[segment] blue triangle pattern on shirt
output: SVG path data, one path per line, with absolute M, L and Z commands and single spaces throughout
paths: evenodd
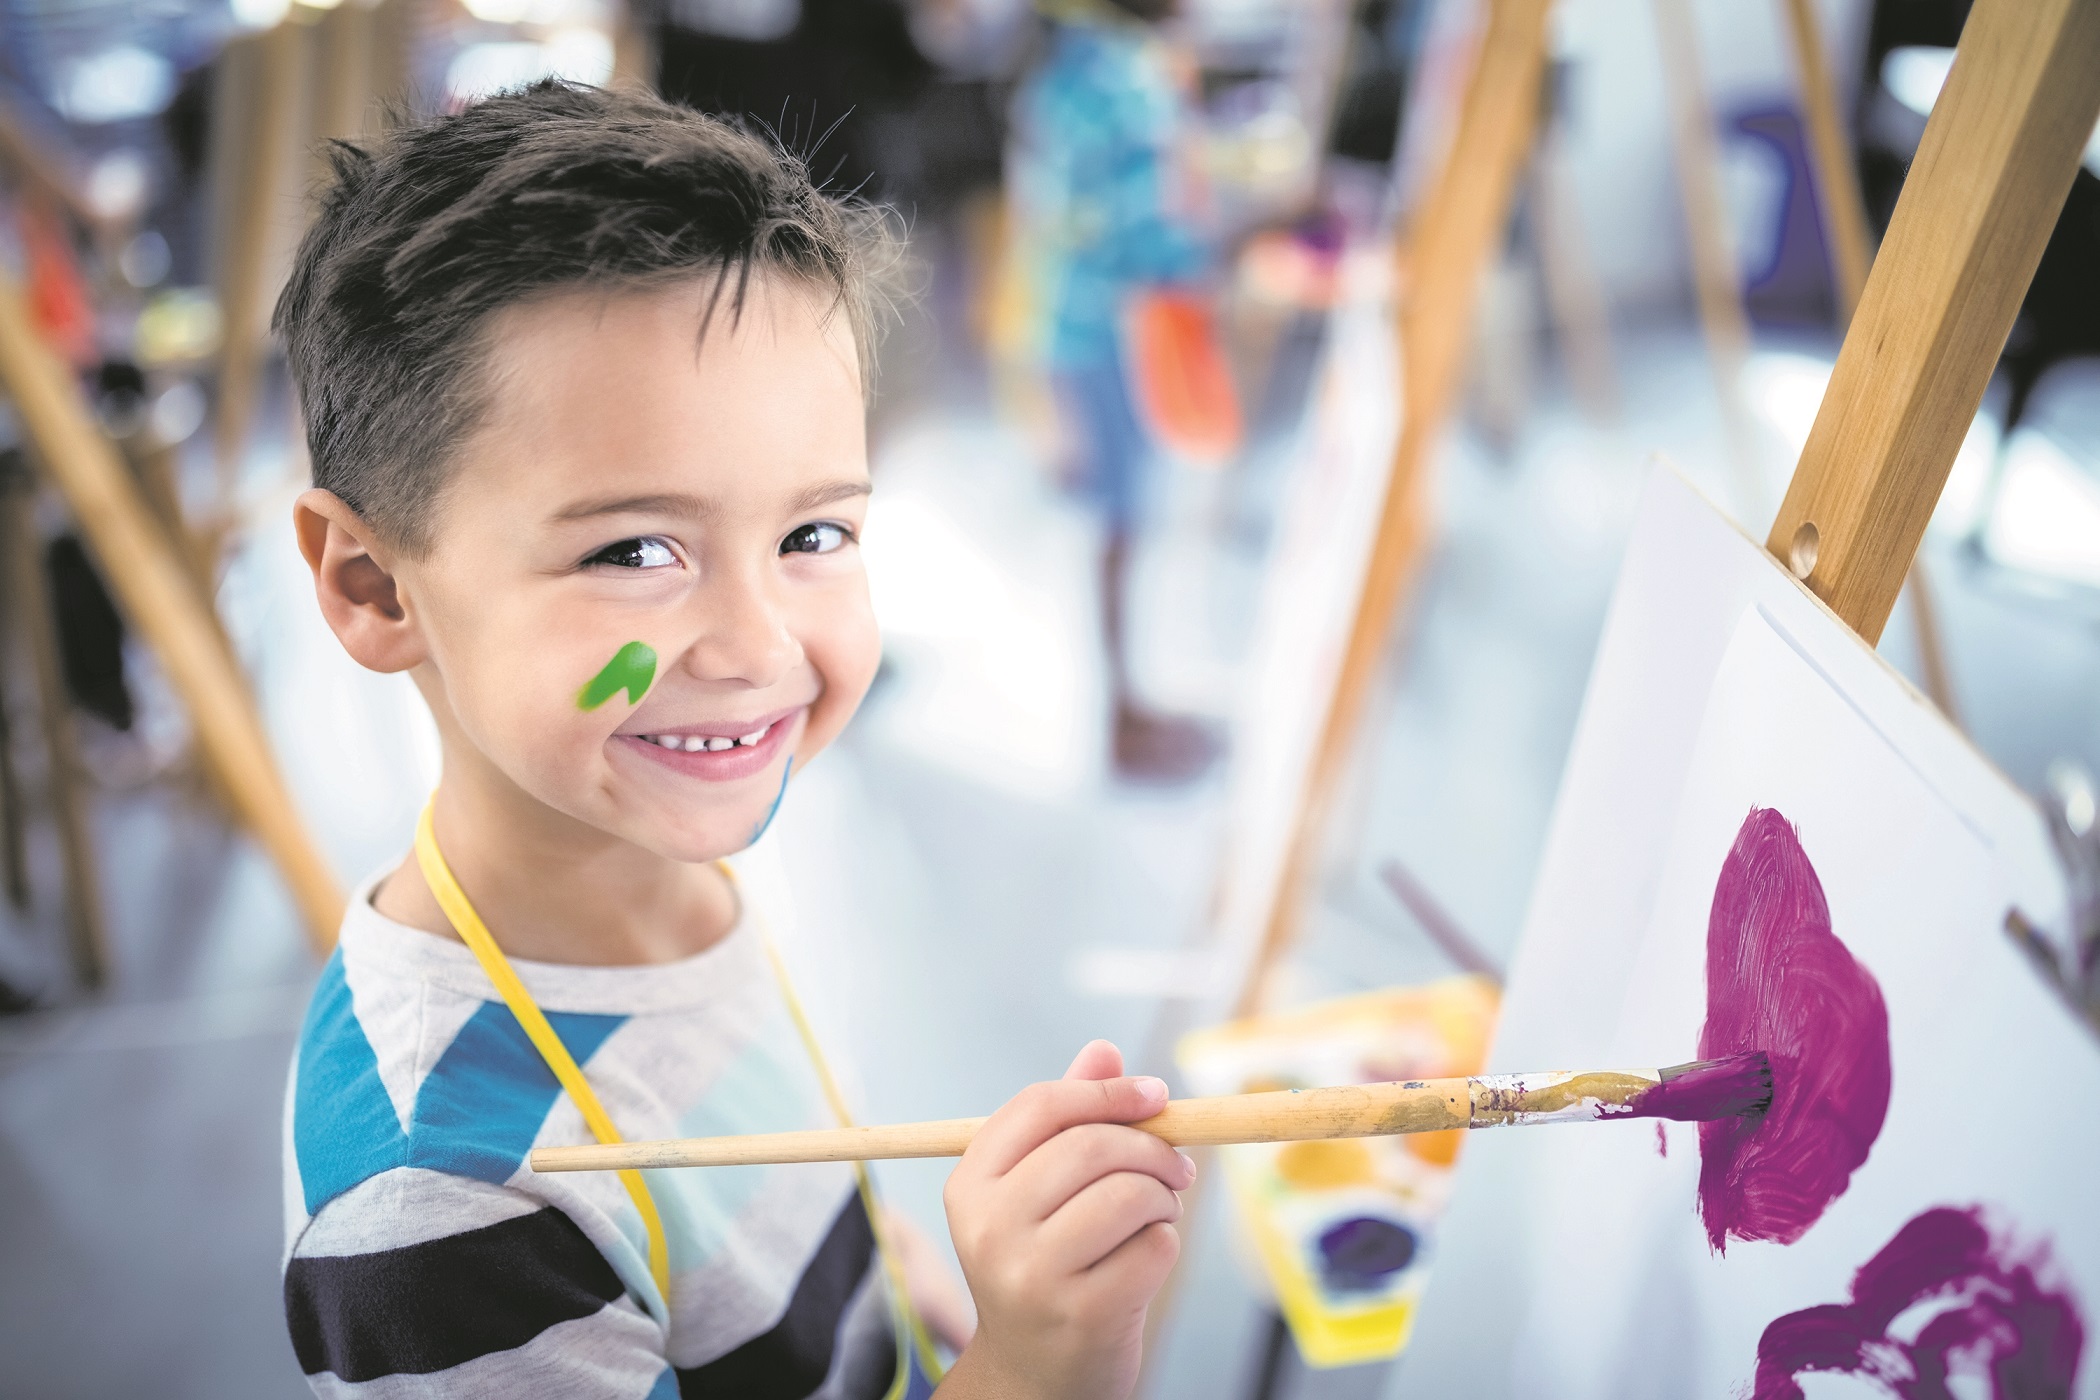
M 415 1103 L 407 1164 L 502 1184 L 518 1170 L 561 1090 L 558 1082 L 506 1004 L 486 1001 L 467 1021 L 420 1086 Z M 580 1067 L 626 1018 L 618 1015 L 549 1012 L 546 1018 Z
M 486 1001 L 472 1014 L 419 1087 L 406 1134 L 379 1074 L 377 1055 L 356 1016 L 339 949 L 324 969 L 302 1029 L 294 1094 L 293 1142 L 307 1214 L 381 1172 L 412 1165 L 501 1184 L 515 1174 L 561 1090 L 507 1005 Z M 578 1064 L 586 1063 L 626 1016 L 552 1012 L 547 1018 Z

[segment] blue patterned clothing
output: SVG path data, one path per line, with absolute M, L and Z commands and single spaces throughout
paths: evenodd
M 869 1220 L 847 1164 L 646 1172 L 668 1238 L 671 1291 L 667 1301 L 652 1281 L 644 1224 L 615 1173 L 534 1174 L 524 1163 L 533 1146 L 592 1142 L 589 1130 L 465 945 L 387 920 L 369 903 L 374 881 L 358 891 L 311 1003 L 291 1075 L 285 1124 L 285 1306 L 295 1351 L 316 1395 L 353 1397 L 489 1397 L 526 1395 L 663 1400 L 683 1395 L 873 1400 L 889 1392 L 896 1365 L 895 1329 Z M 749 921 L 707 951 L 674 964 L 615 968 L 512 962 L 624 1135 L 635 1140 L 831 1126 L 820 1084 Z
M 1021 86 L 1014 105 L 1014 145 L 1009 173 L 1024 252 L 1045 320 L 1041 350 L 1052 369 L 1105 365 L 1118 359 L 1122 316 L 1133 289 L 1185 280 L 1201 272 L 1206 254 L 1179 207 L 1171 178 L 1182 116 L 1180 100 L 1159 42 L 1133 22 L 1068 22 L 1055 27 L 1046 57 Z

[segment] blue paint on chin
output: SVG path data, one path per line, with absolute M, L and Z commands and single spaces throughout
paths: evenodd
M 789 755 L 783 771 L 782 783 L 778 792 L 766 815 L 754 831 L 747 845 L 756 843 L 769 828 L 779 810 L 785 795 L 793 763 L 793 755 Z

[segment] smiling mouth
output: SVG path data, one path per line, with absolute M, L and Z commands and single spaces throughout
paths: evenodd
M 679 734 L 641 734 L 634 737 L 668 750 L 687 752 L 725 752 L 733 749 L 757 747 L 782 720 L 776 720 L 747 734 L 735 737 L 721 735 Z

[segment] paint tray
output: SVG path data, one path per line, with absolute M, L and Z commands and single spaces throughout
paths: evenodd
M 1405 1347 L 1429 1271 L 1435 1227 L 1448 1198 L 1463 1131 L 1317 1142 L 1226 1146 L 1217 1150 L 1239 1225 L 1307 1363 L 1320 1368 L 1388 1360 Z M 1402 1079 L 1473 1075 L 1481 1071 L 1500 1000 L 1492 981 L 1470 976 L 1339 999 L 1191 1033 L 1177 1048 L 1189 1092 L 1201 1096 Z

